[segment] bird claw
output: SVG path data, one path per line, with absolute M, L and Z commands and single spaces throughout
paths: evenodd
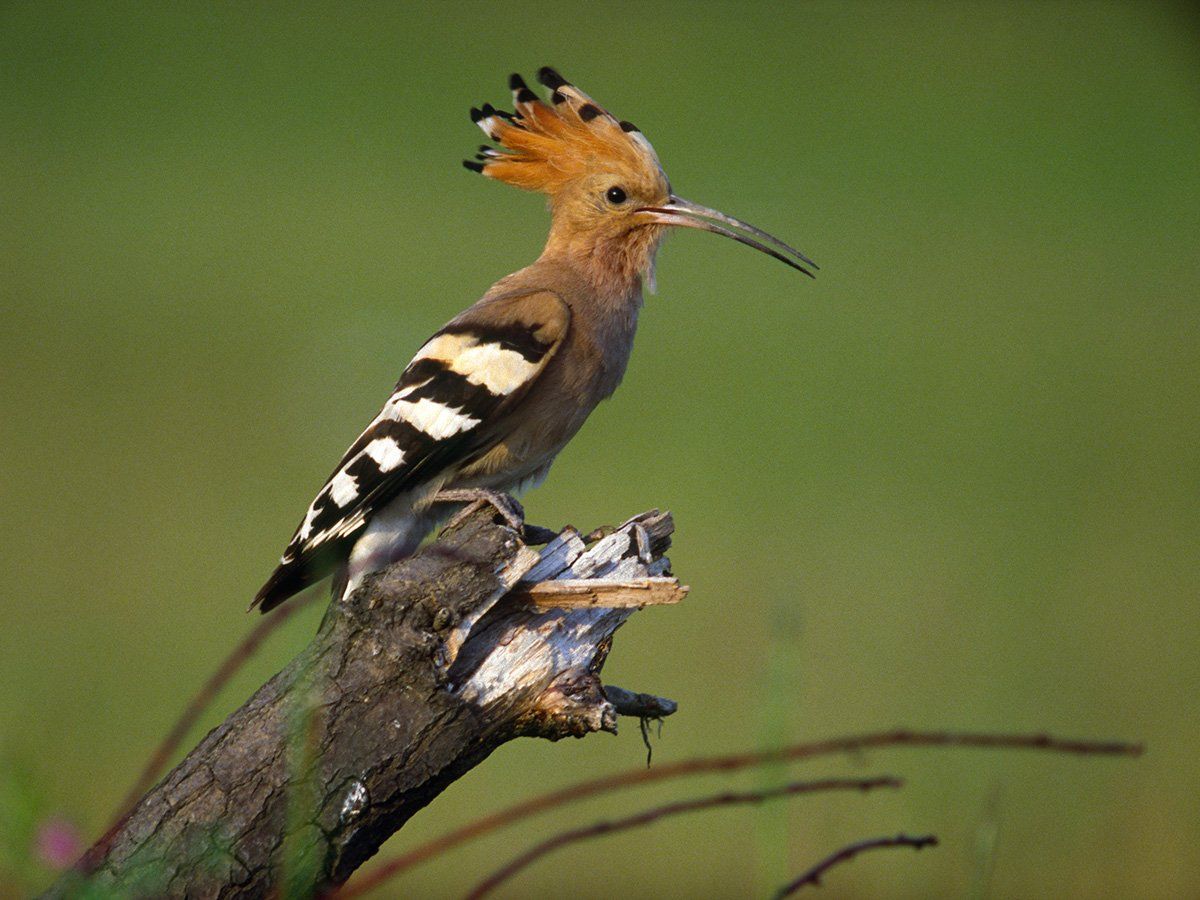
M 555 530 L 535 525 L 525 524 L 523 531 L 523 539 L 527 545 L 538 546 L 547 544 L 554 540 L 559 534 Z
M 466 518 L 486 505 L 492 506 L 510 528 L 520 534 L 525 531 L 524 512 L 519 502 L 510 495 L 482 488 L 442 490 L 433 497 L 432 503 L 463 503 L 468 504 L 455 514 L 445 527 L 450 528 L 459 524 Z
M 547 544 L 558 536 L 558 531 L 540 526 L 524 523 L 524 510 L 520 503 L 510 495 L 485 489 L 452 489 L 439 492 L 433 498 L 434 503 L 467 503 L 447 524 L 446 528 L 456 525 L 485 505 L 491 505 L 505 521 L 507 525 L 519 534 L 527 545 L 536 546 Z

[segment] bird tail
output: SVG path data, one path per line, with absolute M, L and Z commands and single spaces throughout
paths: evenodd
M 306 567 L 286 563 L 278 566 L 267 581 L 258 592 L 247 611 L 258 607 L 261 613 L 267 613 L 295 594 L 316 582 L 324 575 L 313 577 L 311 571 L 306 571 Z

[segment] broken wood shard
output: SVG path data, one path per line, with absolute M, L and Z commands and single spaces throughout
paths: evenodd
M 671 715 L 677 711 L 678 705 L 673 701 L 643 693 L 632 692 L 613 685 L 606 685 L 604 689 L 606 697 L 614 706 L 618 715 L 651 719 L 660 719 Z
M 564 579 L 519 586 L 510 593 L 513 598 L 536 607 L 570 609 L 582 607 L 597 607 L 640 609 L 647 606 L 675 604 L 683 600 L 690 588 L 682 585 L 674 577 L 648 577 L 638 579 L 615 581 L 591 579 Z
M 566 528 L 514 582 L 515 587 L 496 603 L 494 613 L 481 619 L 448 673 L 461 695 L 476 704 L 491 704 L 512 690 L 513 683 L 549 681 L 576 686 L 576 691 L 549 690 L 539 709 L 572 724 L 577 736 L 582 723 L 600 722 L 602 730 L 616 730 L 616 710 L 605 698 L 596 675 L 608 653 L 613 634 L 633 612 L 647 605 L 678 602 L 686 591 L 676 579 L 658 574 L 669 570 L 669 562 L 663 554 L 669 546 L 673 523 L 669 514 L 654 510 L 631 519 L 589 548 L 574 529 Z M 586 694 L 586 701 L 576 710 L 568 699 Z

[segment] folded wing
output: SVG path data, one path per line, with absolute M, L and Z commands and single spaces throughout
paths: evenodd
M 283 554 L 279 566 L 253 600 L 264 612 L 333 571 L 345 558 L 371 516 L 397 496 L 452 473 L 462 463 L 481 454 L 504 432 L 503 423 L 555 354 L 570 324 L 569 308 L 552 292 L 537 293 L 483 300 L 448 324 L 425 344 L 405 370 L 385 406 L 350 447 L 310 505 Z

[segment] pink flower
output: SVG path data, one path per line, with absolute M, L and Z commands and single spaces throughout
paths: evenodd
M 82 853 L 84 848 L 79 830 L 72 822 L 60 817 L 53 817 L 43 821 L 38 827 L 35 842 L 37 856 L 45 864 L 53 869 L 60 870 L 70 867 Z

